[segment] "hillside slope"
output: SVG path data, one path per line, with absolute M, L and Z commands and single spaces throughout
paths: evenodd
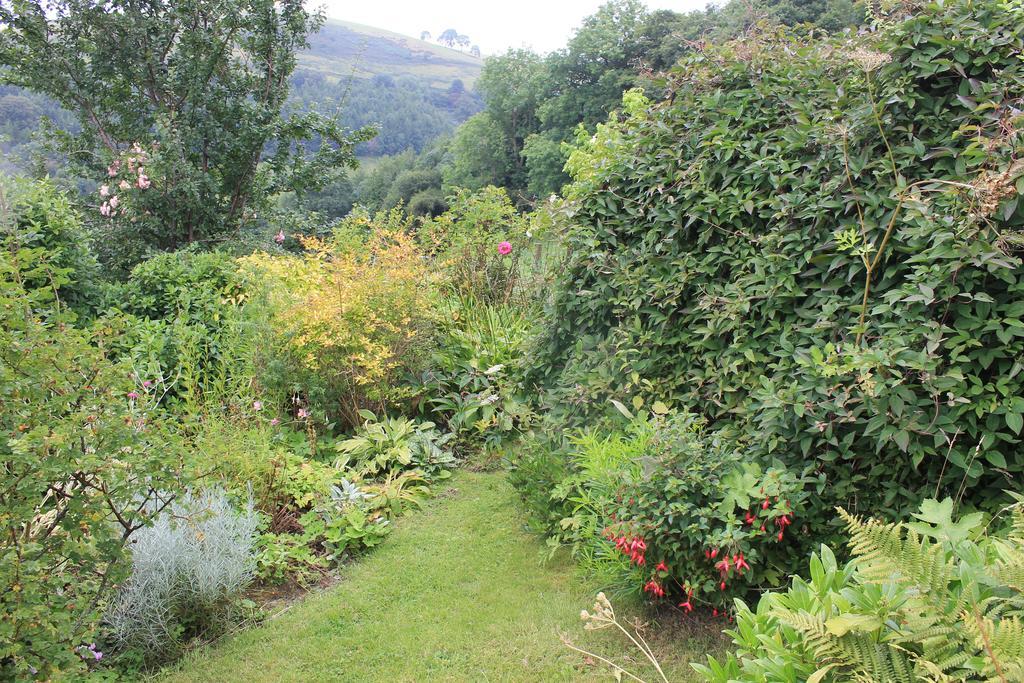
M 437 89 L 447 90 L 455 80 L 461 80 L 466 89 L 472 89 L 482 67 L 482 60 L 465 53 L 378 28 L 332 19 L 327 21 L 319 33 L 310 37 L 310 49 L 300 56 L 299 69 L 323 73 L 332 83 L 354 76 L 358 78 L 371 78 L 382 75 L 397 79 L 403 76 L 411 76 Z

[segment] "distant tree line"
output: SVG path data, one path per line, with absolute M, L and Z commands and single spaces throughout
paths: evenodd
M 567 155 L 563 144 L 573 139 L 580 123 L 591 129 L 620 104 L 623 91 L 640 86 L 656 95 L 657 81 L 652 76 L 671 67 L 683 54 L 700 46 L 702 40 L 719 41 L 738 36 L 764 21 L 789 25 L 806 24 L 822 31 L 836 32 L 861 23 L 864 11 L 849 0 L 732 0 L 723 6 L 682 14 L 667 10 L 649 11 L 640 0 L 611 0 L 586 20 L 564 48 L 545 56 L 521 48 L 487 58 L 477 86 L 486 107 L 460 127 L 451 141 L 449 163 L 444 172 L 446 183 L 473 189 L 491 184 L 504 187 L 522 200 L 556 193 L 568 179 L 562 169 Z
M 659 74 L 671 68 L 687 52 L 701 47 L 702 43 L 736 38 L 759 24 L 807 25 L 813 30 L 838 32 L 861 23 L 864 12 L 848 0 L 734 0 L 722 6 L 684 14 L 666 10 L 649 11 L 640 0 L 612 0 L 586 19 L 565 47 L 546 56 L 518 48 L 487 59 L 476 87 L 485 109 L 472 115 L 450 135 L 444 135 L 427 147 L 392 137 L 384 148 L 390 151 L 405 143 L 403 152 L 376 161 L 372 166 L 361 168 L 349 178 L 303 199 L 302 208 L 341 217 L 357 203 L 373 210 L 388 209 L 402 203 L 412 215 L 436 215 L 446 210 L 445 198 L 457 187 L 476 189 L 491 185 L 505 188 L 522 206 L 559 191 L 569 177 L 563 171 L 568 149 L 581 125 L 590 130 L 621 105 L 623 91 L 640 86 L 657 96 Z M 384 103 L 388 93 L 376 90 L 369 95 Z M 431 39 L 426 30 L 420 38 Z
M 455 28 L 447 28 L 437 36 L 436 42 L 447 47 L 463 51 L 467 51 L 475 57 L 479 58 L 481 55 L 480 46 L 471 43 L 472 41 L 469 36 L 459 33 Z M 421 40 L 427 42 L 432 41 L 432 35 L 429 31 L 423 30 L 420 35 Z

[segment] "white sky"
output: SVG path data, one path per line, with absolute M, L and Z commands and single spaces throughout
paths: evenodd
M 603 4 L 603 0 L 504 0 L 500 2 L 489 2 L 478 0 L 359 0 L 320 0 L 326 9 L 327 16 L 377 27 L 418 38 L 421 31 L 428 30 L 435 37 L 447 28 L 453 28 L 469 37 L 486 55 L 502 52 L 508 48 L 530 47 L 539 52 L 548 52 L 562 47 L 584 18 L 593 13 Z M 647 0 L 646 5 L 652 9 L 670 9 L 681 12 L 704 8 L 708 0 Z

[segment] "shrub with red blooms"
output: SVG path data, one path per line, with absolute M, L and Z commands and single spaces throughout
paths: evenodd
M 692 416 L 670 416 L 658 429 L 643 477 L 620 488 L 614 522 L 605 529 L 604 539 L 629 558 L 632 565 L 645 569 L 642 590 L 650 599 L 671 599 L 686 613 L 703 606 L 723 611 L 736 597 L 745 596 L 754 588 L 776 584 L 805 552 L 793 528 L 802 528 L 800 515 L 815 477 L 795 474 L 777 463 L 766 466 L 744 460 L 705 436 Z

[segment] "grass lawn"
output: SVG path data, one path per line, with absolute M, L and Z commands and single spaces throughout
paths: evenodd
M 425 510 L 407 517 L 377 551 L 346 568 L 339 586 L 309 598 L 270 622 L 194 653 L 160 679 L 167 681 L 434 681 L 559 681 L 611 679 L 608 667 L 564 647 L 558 634 L 567 633 L 577 645 L 622 663 L 648 681 L 658 680 L 656 673 L 636 660 L 621 635 L 583 630 L 579 610 L 592 606 L 594 590 L 574 577 L 570 562 L 540 563 L 541 543 L 524 532 L 511 489 L 502 474 L 459 472 Z M 652 625 L 649 635 L 670 681 L 695 680 L 686 662 L 723 643 L 706 625 Z

